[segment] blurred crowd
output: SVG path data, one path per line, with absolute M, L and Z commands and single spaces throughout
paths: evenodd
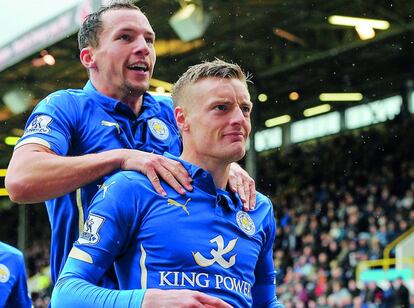
M 356 282 L 356 267 L 359 261 L 381 259 L 386 245 L 413 226 L 414 217 L 414 153 L 412 143 L 414 139 L 414 118 L 399 119 L 364 129 L 305 143 L 258 155 L 258 190 L 270 196 L 274 202 L 278 229 L 275 245 L 275 260 L 279 298 L 286 307 L 365 307 L 410 307 L 414 307 L 414 296 L 409 294 L 407 280 L 397 279 L 389 282 L 385 288 L 371 281 L 361 285 Z M 29 238 L 29 247 L 26 251 L 27 267 L 34 307 L 48 307 L 51 290 L 50 279 L 48 275 L 50 231 L 44 206 L 30 207 L 28 218 L 30 223 Z M 13 231 L 9 234 L 11 239 L 17 234 Z
M 357 265 L 360 261 L 382 259 L 385 246 L 413 226 L 414 216 L 414 153 L 412 143 L 414 135 L 414 120 L 410 119 L 400 119 L 370 128 L 300 145 L 295 145 L 271 155 L 261 158 L 259 175 L 263 180 L 262 189 L 273 198 L 278 225 L 278 232 L 275 247 L 275 261 L 278 272 L 277 282 L 279 298 L 288 307 L 409 307 L 408 281 L 397 279 L 390 281 L 386 287 L 378 285 L 373 281 L 357 285 L 355 274 Z M 414 308 L 414 296 L 410 303 Z M 263 183 L 272 183 L 271 187 Z
M 50 242 L 48 238 L 47 240 L 41 241 L 37 240 L 30 244 L 30 248 L 26 251 L 27 265 L 27 269 L 29 280 L 29 290 L 31 290 L 31 294 L 34 308 L 44 308 L 48 307 L 52 290 L 51 277 L 50 279 L 49 256 L 49 246 Z

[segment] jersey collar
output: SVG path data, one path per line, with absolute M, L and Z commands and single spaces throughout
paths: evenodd
M 136 118 L 135 114 L 132 111 L 127 105 L 122 102 L 111 97 L 105 95 L 96 90 L 96 89 L 90 80 L 89 80 L 84 87 L 83 90 L 87 93 L 93 98 L 95 102 L 99 103 L 102 107 L 109 111 L 114 112 L 119 112 L 123 113 L 132 118 Z M 155 100 L 153 96 L 146 92 L 144 96 L 142 107 L 139 117 L 144 119 L 152 117 L 160 113 L 161 107 L 159 103 Z
M 189 175 L 193 180 L 193 185 L 205 192 L 211 195 L 216 196 L 216 203 L 233 211 L 242 209 L 242 203 L 237 193 L 229 192 L 215 186 L 213 179 L 210 173 L 200 167 L 183 160 L 182 159 L 171 154 L 167 152 L 163 155 L 169 158 L 180 162 L 184 167 L 187 171 Z

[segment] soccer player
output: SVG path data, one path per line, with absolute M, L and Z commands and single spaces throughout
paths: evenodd
M 165 155 L 182 163 L 193 179 L 193 190 L 183 197 L 165 184 L 166 196 L 158 195 L 148 179 L 141 174 L 133 171 L 120 172 L 108 179 L 93 199 L 88 218 L 90 229 L 82 233 L 72 249 L 52 296 L 52 306 L 69 307 L 79 304 L 96 307 L 227 307 L 221 302 L 211 302 L 219 299 L 235 307 L 284 307 L 277 301 L 272 253 L 272 246 L 275 239 L 276 227 L 272 205 L 269 199 L 257 192 L 256 208 L 249 212 L 244 212 L 239 196 L 227 189 L 230 164 L 244 157 L 246 141 L 251 130 L 250 117 L 252 108 L 245 75 L 238 65 L 217 60 L 190 67 L 174 86 L 175 117 L 183 139 L 183 152 L 179 158 L 167 153 Z M 101 276 L 114 261 L 121 290 L 111 290 L 96 286 Z
M 28 292 L 27 279 L 23 255 L 19 250 L 0 241 L 0 307 L 6 307 L 23 308 L 32 307 L 31 299 Z
M 51 94 L 38 104 L 28 120 L 24 134 L 15 148 L 6 177 L 6 186 L 12 200 L 19 203 L 37 203 L 45 200 L 51 225 L 51 263 L 52 281 L 55 283 L 73 244 L 82 230 L 90 201 L 107 176 L 118 170 L 135 170 L 146 174 L 157 192 L 165 195 L 165 191 L 160 184 L 160 177 L 179 193 L 185 195 L 185 189 L 191 190 L 191 180 L 186 170 L 179 162 L 160 155 L 167 151 L 175 155 L 181 154 L 182 145 L 174 118 L 171 99 L 151 96 L 147 91 L 156 59 L 154 47 L 155 34 L 147 18 L 136 6 L 125 3 L 116 3 L 100 9 L 86 18 L 78 35 L 81 62 L 87 70 L 90 79 L 83 89 L 58 91 Z M 252 180 L 237 174 L 245 174 L 238 165 L 234 165 L 233 182 L 229 184 L 249 203 L 249 194 L 254 195 Z

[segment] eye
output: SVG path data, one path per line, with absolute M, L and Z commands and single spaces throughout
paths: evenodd
M 148 44 L 153 44 L 154 42 L 154 38 L 152 37 L 148 37 L 145 39 Z
M 247 106 L 242 106 L 241 108 L 242 112 L 246 114 L 250 114 L 251 110 L 251 107 Z
M 121 40 L 129 42 L 131 40 L 131 36 L 128 34 L 124 34 L 120 35 L 118 39 Z
M 213 108 L 216 110 L 223 111 L 227 110 L 227 106 L 223 104 L 219 104 L 221 105 L 217 105 Z

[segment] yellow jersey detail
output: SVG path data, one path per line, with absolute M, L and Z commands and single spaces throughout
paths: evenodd
M 92 264 L 93 264 L 93 260 L 91 256 L 91 255 L 80 249 L 76 247 L 72 247 L 68 257 L 69 257 L 82 261 Z
M 187 205 L 190 200 L 191 202 L 191 198 L 190 198 L 183 204 L 182 204 L 172 199 L 168 199 L 167 201 L 169 205 L 171 205 L 182 208 L 187 214 L 188 215 L 190 215 L 189 210 L 188 212 Z

